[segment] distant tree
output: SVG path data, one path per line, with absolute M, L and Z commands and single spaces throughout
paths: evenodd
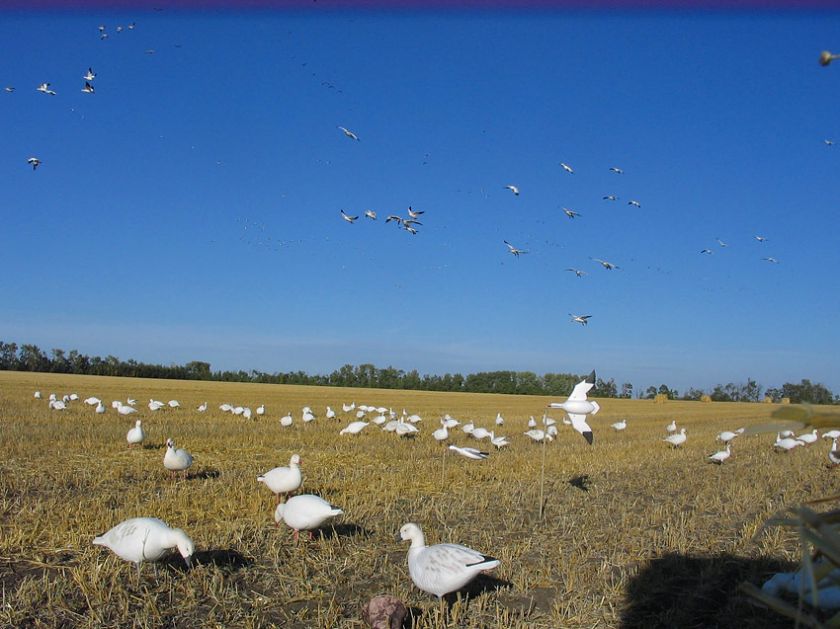
M 629 399 L 633 398 L 633 385 L 630 383 L 623 383 L 621 389 L 620 398 Z
M 658 392 L 656 387 L 654 386 L 649 386 L 646 390 L 643 396 L 644 399 L 654 399 L 656 396 Z
M 781 388 L 768 388 L 765 392 L 765 396 L 768 397 L 774 401 L 777 402 L 783 397 L 783 393 Z
M 799 384 L 785 383 L 782 387 L 782 397 L 788 397 L 792 403 L 797 403 L 804 402 L 816 404 L 832 404 L 834 399 L 834 395 L 828 388 L 821 384 L 814 384 L 808 379 L 803 379 Z
M 678 396 L 678 390 L 669 388 L 666 384 L 661 384 L 657 392 L 659 394 L 665 395 L 669 399 L 676 399 Z
M 611 378 L 607 381 L 597 378 L 595 388 L 594 386 L 590 393 L 591 397 L 614 398 L 618 397 L 617 387 L 613 379 Z
M 18 351 L 17 343 L 10 343 L 0 342 L 0 370 L 15 370 L 20 369 L 17 353 Z
M 210 363 L 202 361 L 190 361 L 185 366 L 189 379 L 202 380 L 210 379 L 209 378 L 211 374 Z
M 22 370 L 33 372 L 42 372 L 49 371 L 50 362 L 46 355 L 35 345 L 27 344 L 21 345 L 19 356 L 19 365 Z
M 704 394 L 702 390 L 691 387 L 686 391 L 682 395 L 681 399 L 691 401 L 699 401 Z

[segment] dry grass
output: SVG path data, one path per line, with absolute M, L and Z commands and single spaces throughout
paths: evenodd
M 410 520 L 421 524 L 429 542 L 455 541 L 499 557 L 502 567 L 452 604 L 447 627 L 629 627 L 786 626 L 788 621 L 749 603 L 736 586 L 745 579 L 758 584 L 772 571 L 788 567 L 800 557 L 795 532 L 761 525 L 785 507 L 836 492 L 835 472 L 824 468 L 827 443 L 783 455 L 772 452 L 770 435 L 742 437 L 734 443 L 732 458 L 720 468 L 704 462 L 719 430 L 766 422 L 776 405 L 602 400 L 602 411 L 591 420 L 597 438 L 592 448 L 566 426 L 546 451 L 546 518 L 538 520 L 541 449 L 523 436 L 529 415 L 541 416 L 548 398 L 122 379 L 0 372 L 0 626 L 362 627 L 360 607 L 375 593 L 390 592 L 413 607 L 415 629 L 442 627 L 436 600 L 413 587 L 406 569 L 406 545 L 394 538 L 401 525 Z M 312 541 L 295 544 L 288 529 L 273 528 L 273 496 L 255 480 L 260 472 L 286 462 L 294 451 L 303 457 L 304 487 L 343 508 L 346 514 Z M 90 540 L 124 518 L 153 515 L 187 531 L 196 544 L 196 567 L 187 571 L 179 557 L 138 573 Z M 351 401 L 419 412 L 424 418 L 418 439 L 404 442 L 370 427 L 357 437 L 337 435 L 343 422 L 320 419 L 304 427 L 298 419 L 305 403 L 322 416 L 327 403 L 336 409 Z M 442 447 L 429 435 L 444 412 L 489 428 L 501 410 L 512 446 L 482 462 L 450 457 L 446 464 L 446 484 L 441 484 Z M 124 439 L 136 416 L 122 417 L 110 409 L 101 417 L 79 402 L 63 413 L 48 410 L 46 401 L 31 398 L 34 390 L 115 399 L 179 399 L 184 409 L 154 413 L 139 405 L 148 435 L 146 448 L 129 450 Z M 164 474 L 162 443 L 170 436 L 196 456 L 189 480 L 173 482 Z M 251 422 L 217 411 L 221 402 L 268 407 L 267 416 Z M 689 431 L 686 447 L 674 451 L 662 442 L 665 424 L 674 418 Z M 277 420 L 289 410 L 297 419 L 293 428 L 281 429 Z M 615 434 L 608 425 L 627 416 L 628 430 Z M 211 408 L 204 416 L 192 410 L 206 399 Z M 587 475 L 588 491 L 569 483 Z M 456 428 L 453 441 L 464 445 L 469 440 Z

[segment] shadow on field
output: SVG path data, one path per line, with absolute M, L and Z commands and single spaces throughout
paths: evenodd
M 144 450 L 161 450 L 167 447 L 166 446 L 165 444 L 147 444 L 142 446 L 143 451 Z
M 251 565 L 253 562 L 237 551 L 233 549 L 220 550 L 196 551 L 192 557 L 192 569 L 201 566 L 214 566 L 225 572 L 234 572 Z M 183 558 L 177 553 L 172 553 L 158 563 L 167 570 L 183 574 L 189 570 Z
M 363 527 L 353 523 L 342 523 L 326 528 L 321 528 L 312 532 L 316 539 L 323 539 L 327 540 L 337 538 L 361 537 L 366 538 L 370 536 L 371 532 Z
M 791 621 L 770 610 L 752 603 L 752 599 L 739 591 L 739 586 L 744 580 L 759 586 L 775 572 L 796 570 L 795 564 L 766 559 L 750 559 L 727 554 L 709 557 L 700 557 L 675 554 L 668 554 L 651 560 L 630 582 L 627 588 L 625 608 L 621 618 L 621 628 L 626 629 L 664 627 L 698 628 L 703 627 L 759 627 L 766 629 L 791 626 Z
M 215 479 L 221 477 L 221 471 L 214 469 L 207 469 L 187 474 L 187 480 L 200 480 Z
M 456 592 L 449 593 L 443 597 L 450 609 L 459 596 L 463 599 L 468 598 L 472 599 L 486 593 L 494 592 L 511 587 L 511 583 L 488 574 L 482 573 L 461 589 Z

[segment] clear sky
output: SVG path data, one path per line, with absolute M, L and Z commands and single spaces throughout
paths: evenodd
M 216 369 L 328 372 L 349 361 L 438 373 L 506 369 L 597 374 L 643 388 L 664 383 L 680 389 L 756 379 L 766 387 L 810 377 L 840 392 L 840 295 L 836 281 L 840 252 L 840 61 L 824 69 L 816 63 L 821 49 L 840 49 L 840 12 L 531 11 L 318 11 L 0 12 L 3 58 L 0 99 L 0 179 L 3 189 L 0 237 L 0 339 L 160 363 L 206 360 Z M 383 221 L 388 214 L 406 215 L 407 206 L 424 211 L 417 236 Z M 339 210 L 355 216 L 371 208 L 379 218 L 344 222 Z M 95 94 L 81 93 L 87 68 L 93 67 Z M 569 313 L 592 315 L 586 328 L 570 321 Z M 590 258 L 603 258 L 621 267 L 608 272 Z M 503 239 L 529 253 L 510 256 Z M 345 138 L 338 125 L 354 131 L 361 141 Z M 26 162 L 33 155 L 43 162 L 35 172 Z M 48 81 L 55 97 L 35 91 Z M 569 220 L 563 206 L 582 214 Z

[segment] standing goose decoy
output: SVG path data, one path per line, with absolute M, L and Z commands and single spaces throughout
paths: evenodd
M 497 411 L 497 415 L 495 420 L 495 424 L 498 426 L 502 426 L 504 423 L 504 419 L 501 413 Z
M 716 436 L 716 440 L 724 443 L 728 443 L 742 434 L 745 430 L 743 427 L 735 431 L 724 431 L 720 433 Z
M 171 438 L 166 441 L 167 450 L 163 460 L 164 467 L 170 471 L 172 477 L 174 478 L 176 473 L 180 471 L 186 476 L 186 470 L 193 464 L 193 457 L 189 452 L 183 449 L 176 449 L 174 441 Z
M 675 433 L 677 429 L 675 420 L 672 420 L 666 427 L 666 431 L 669 433 Z
M 727 442 L 724 450 L 719 451 L 712 454 L 707 457 L 708 461 L 716 464 L 720 465 L 731 456 L 730 447 L 730 443 Z
M 334 419 L 336 418 L 336 414 L 334 410 L 329 406 L 326 407 L 325 418 L 328 419 Z
M 259 417 L 265 414 L 265 406 L 266 405 L 262 404 L 256 409 L 256 413 Z
M 627 419 L 623 419 L 619 421 L 610 425 L 616 431 L 622 431 L 626 429 L 627 425 Z
M 412 542 L 407 555 L 410 578 L 418 588 L 441 599 L 444 595 L 459 590 L 481 573 L 495 568 L 501 564 L 498 559 L 481 553 L 462 545 L 447 543 L 426 546 L 424 536 L 419 526 L 413 523 L 407 523 L 400 530 L 401 540 Z
M 196 408 L 197 411 L 202 413 L 206 411 L 208 407 L 208 406 L 207 402 L 205 402 Z
M 836 466 L 840 465 L 840 452 L 837 448 L 837 438 L 834 438 L 830 449 L 828 453 L 828 457 L 831 465 Z
M 129 447 L 136 445 L 141 445 L 145 438 L 145 433 L 142 427 L 142 420 L 136 420 L 134 427 L 127 432 L 126 437 Z
M 662 440 L 669 443 L 674 448 L 682 446 L 686 442 L 687 438 L 686 433 L 686 429 L 682 428 L 679 433 L 670 435 Z
M 354 421 L 340 431 L 339 435 L 350 434 L 358 434 L 368 425 L 368 422 L 360 421 Z
M 288 494 L 294 492 L 302 486 L 302 476 L 299 465 L 301 460 L 298 454 L 292 454 L 288 467 L 277 467 L 270 470 L 262 475 L 257 477 L 257 481 L 261 482 L 275 494 L 278 505 L 280 501 L 280 494 Z
M 435 430 L 432 434 L 433 438 L 437 441 L 443 441 L 447 440 L 449 435 L 448 431 L 442 419 L 440 424 L 442 424 L 441 428 Z
M 275 522 L 278 527 L 281 520 L 288 526 L 294 530 L 294 539 L 298 541 L 299 531 L 304 530 L 309 531 L 309 538 L 313 537 L 312 530 L 318 528 L 329 519 L 342 514 L 342 510 L 334 507 L 329 503 L 318 496 L 306 494 L 292 497 L 285 502 L 277 505 L 275 512 Z
M 808 445 L 812 444 L 817 442 L 818 438 L 817 429 L 815 429 L 810 433 L 804 433 L 796 438 Z
M 291 412 L 288 413 L 288 414 L 280 418 L 280 425 L 284 427 L 288 427 L 292 425 L 293 423 L 293 418 L 291 414 Z
M 145 561 L 156 562 L 176 549 L 184 559 L 188 567 L 191 567 L 191 558 L 194 552 L 193 541 L 180 529 L 172 529 L 164 522 L 156 518 L 139 517 L 125 520 L 102 535 L 93 539 L 93 544 L 103 546 L 109 549 L 122 559 L 136 564 L 139 572 L 140 564 Z
M 100 400 L 95 409 L 96 414 L 103 414 L 106 412 L 106 408 L 104 404 L 103 404 Z

